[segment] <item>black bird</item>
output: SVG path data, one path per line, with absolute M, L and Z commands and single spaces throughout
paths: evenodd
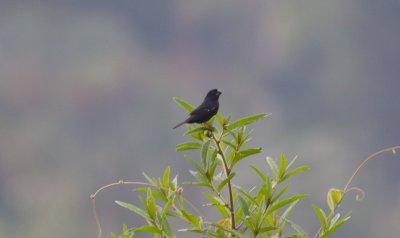
M 219 107 L 219 103 L 218 101 L 219 97 L 222 93 L 216 89 L 211 89 L 207 94 L 203 102 L 196 109 L 191 112 L 189 118 L 177 125 L 172 129 L 174 129 L 186 123 L 201 123 L 206 122 L 212 118 L 218 111 Z

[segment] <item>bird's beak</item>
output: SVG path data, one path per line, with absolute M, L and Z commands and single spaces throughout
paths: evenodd
M 217 95 L 219 96 L 223 93 L 221 91 L 217 90 Z

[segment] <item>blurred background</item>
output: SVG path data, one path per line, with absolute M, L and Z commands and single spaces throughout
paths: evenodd
M 143 181 L 142 172 L 156 178 L 171 164 L 173 174 L 179 173 L 180 181 L 191 180 L 188 171 L 191 167 L 175 149 L 175 145 L 186 140 L 183 136 L 184 127 L 172 131 L 173 126 L 185 118 L 187 114 L 173 103 L 172 97 L 177 96 L 198 105 L 210 88 L 217 88 L 223 91 L 220 110 L 223 115 L 232 114 L 234 119 L 251 114 L 269 112 L 271 116 L 254 124 L 255 131 L 251 145 L 264 147 L 264 153 L 238 165 L 241 172 L 234 182 L 242 186 L 250 186 L 259 180 L 251 174 L 247 164 L 251 163 L 266 169 L 265 156 L 277 157 L 284 152 L 289 159 L 299 154 L 298 165 L 309 165 L 312 169 L 296 177 L 291 183 L 291 192 L 309 193 L 311 197 L 301 202 L 292 218 L 307 229 L 311 237 L 318 228 L 318 220 L 311 208 L 311 203 L 325 207 L 326 192 L 332 187 L 342 188 L 358 164 L 368 155 L 382 148 L 400 144 L 399 78 L 400 72 L 400 1 L 379 1 L 342 0 L 336 1 L 247 1 L 119 0 L 23 1 L 1 0 L 0 8 L 0 237 L 96 237 L 97 229 L 91 211 L 90 195 L 103 185 L 120 179 Z M 349 196 L 341 209 L 343 213 L 352 210 L 352 218 L 334 237 L 397 237 L 400 233 L 400 193 L 399 156 L 388 156 L 372 162 L 359 174 L 353 185 L 365 189 L 366 199 L 360 203 Z M 113 200 L 137 201 L 130 187 L 113 187 L 101 193 L 97 200 L 98 212 L 103 225 L 103 237 L 109 237 L 110 232 L 119 232 L 123 222 L 131 226 L 143 224 L 134 214 L 116 205 Z M 202 204 L 198 189 L 186 188 L 195 203 Z M 177 237 L 196 237 L 186 233 L 176 233 Z

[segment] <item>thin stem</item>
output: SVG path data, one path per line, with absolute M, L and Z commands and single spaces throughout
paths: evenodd
M 98 230 L 98 238 L 101 238 L 102 232 L 102 228 L 100 220 L 97 214 L 96 203 L 96 199 L 99 193 L 103 190 L 113 186 L 122 185 L 142 185 L 146 186 L 157 187 L 154 185 L 149 183 L 128 181 L 119 180 L 119 181 L 105 185 L 98 189 L 95 193 L 90 195 L 90 197 L 92 200 L 92 210 L 96 223 Z M 183 197 L 183 200 L 196 212 L 201 216 L 201 212 L 189 201 Z
M 374 153 L 367 157 L 357 168 L 348 181 L 344 189 L 344 193 L 346 193 L 348 190 L 350 185 L 354 179 L 355 177 L 359 172 L 369 161 L 381 156 L 386 153 L 389 152 L 396 153 L 394 152 L 398 149 L 400 149 L 400 146 L 392 146 L 394 147 L 387 148 Z
M 227 201 L 226 203 L 225 199 L 219 191 L 218 193 L 218 191 L 215 187 L 214 183 L 212 181 L 211 184 L 211 189 L 221 200 L 224 204 L 224 206 L 228 206 Z
M 350 186 L 355 177 L 360 171 L 360 170 L 364 168 L 368 162 L 374 159 L 378 158 L 384 154 L 390 152 L 394 154 L 397 152 L 395 151 L 400 149 L 400 145 L 396 146 L 395 146 L 383 149 L 368 156 L 357 168 L 347 182 L 342 192 L 343 193 L 342 197 L 339 202 L 335 205 L 334 209 L 331 212 L 332 216 L 330 217 L 333 217 L 334 211 L 335 213 L 343 200 L 345 195 L 351 190 L 355 189 L 356 188 L 351 188 Z M 314 238 L 317 238 L 320 233 L 321 233 L 321 226 L 314 236 Z
M 122 180 L 119 180 L 119 181 L 103 186 L 96 191 L 95 193 L 90 195 L 90 197 L 92 200 L 92 210 L 96 223 L 98 230 L 98 238 L 101 238 L 102 232 L 102 227 L 100 221 L 100 220 L 97 214 L 96 203 L 96 198 L 98 194 L 98 193 L 107 188 L 118 185 L 126 184 L 143 185 L 147 186 L 151 186 L 151 184 L 140 182 L 126 182 Z
M 212 134 L 212 138 L 217 146 L 218 152 L 220 154 L 223 164 L 224 171 L 227 178 L 230 176 L 231 171 L 228 166 L 225 155 L 221 147 L 220 142 L 220 141 L 222 137 L 219 139 L 216 138 L 214 134 Z M 235 213 L 234 206 L 233 195 L 231 181 L 228 181 L 227 186 L 228 184 L 229 201 L 230 205 L 229 208 L 231 215 L 231 227 L 232 229 L 236 229 L 235 220 L 235 216 L 234 211 Z

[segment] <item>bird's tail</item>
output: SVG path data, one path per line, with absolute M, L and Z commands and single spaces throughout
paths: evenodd
M 180 126 L 186 123 L 186 121 L 184 121 L 180 123 L 174 127 L 172 128 L 175 129 Z

